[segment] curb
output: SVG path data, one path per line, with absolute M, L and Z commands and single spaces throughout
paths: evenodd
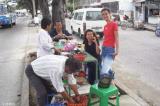
M 150 105 L 146 103 L 143 99 L 138 96 L 131 90 L 123 84 L 121 83 L 116 79 L 115 78 L 115 83 L 118 87 L 119 88 L 129 96 L 133 99 L 141 106 L 148 106 Z
M 22 83 L 22 87 L 21 90 L 22 88 L 21 93 L 21 102 L 20 106 L 29 106 L 29 82 L 25 74 L 25 69 L 24 67 L 23 74 L 22 81 L 23 79 Z M 26 68 L 26 63 L 25 66 Z
M 146 27 L 144 29 L 148 31 L 155 32 L 155 29 L 150 28 Z
M 27 45 L 29 42 L 29 38 L 30 36 L 28 32 L 28 37 L 27 38 L 25 50 L 24 59 L 24 66 L 22 78 L 21 94 L 21 97 L 20 106 L 29 106 L 29 82 L 25 74 L 25 69 L 27 65 L 27 52 L 28 46 Z

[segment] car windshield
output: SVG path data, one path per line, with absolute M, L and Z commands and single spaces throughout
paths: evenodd
M 99 11 L 88 11 L 86 14 L 86 20 L 91 21 L 99 20 L 103 20 L 101 14 L 101 12 Z
M 7 13 L 7 8 L 4 4 L 0 4 L 0 15 L 3 15 Z

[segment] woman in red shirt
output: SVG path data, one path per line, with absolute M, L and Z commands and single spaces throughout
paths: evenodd
M 103 30 L 104 35 L 102 47 L 102 52 L 101 56 L 102 60 L 101 67 L 101 76 L 105 75 L 109 75 L 110 77 L 114 78 L 114 75 L 112 69 L 111 71 L 111 66 L 113 63 L 114 58 L 118 55 L 119 49 L 119 45 L 118 30 L 118 26 L 116 22 L 112 21 L 111 17 L 111 13 L 109 9 L 105 8 L 104 7 L 101 11 L 102 16 L 103 18 L 107 23 L 104 27 L 104 32 Z

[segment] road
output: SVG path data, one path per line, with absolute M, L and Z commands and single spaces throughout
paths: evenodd
M 118 59 L 117 57 L 117 62 L 121 67 L 121 71 L 118 71 L 117 75 L 121 81 L 136 93 L 146 101 L 152 106 L 158 106 L 160 103 L 160 99 L 158 98 L 156 98 L 160 96 L 160 81 L 159 83 L 160 77 L 160 61 L 159 63 L 160 55 L 160 40 L 159 38 L 155 36 L 154 32 L 144 31 L 137 31 L 130 29 L 129 29 L 125 31 L 121 31 L 120 29 L 120 53 Z
M 159 59 L 160 61 L 160 38 L 156 37 L 154 33 L 155 32 L 145 31 L 143 30 L 139 31 L 132 29 L 123 30 L 119 29 L 120 48 L 120 52 L 118 57 L 116 57 L 116 60 L 113 66 L 116 73 L 116 78 L 122 83 L 123 83 L 134 92 L 139 96 L 141 97 L 152 106 L 159 106 L 160 102 L 159 95 L 160 97 L 160 64 Z M 66 25 L 68 30 L 71 32 L 69 24 L 70 22 L 71 21 L 67 20 L 68 25 Z
M 25 51 L 27 43 L 29 32 L 28 33 L 27 20 L 24 18 L 19 18 L 17 21 L 17 25 L 12 28 L 10 28 L 0 29 L 0 69 L 1 69 L 0 74 L 0 106 L 18 106 L 20 105 L 21 93 L 22 75 L 24 70 L 24 61 Z

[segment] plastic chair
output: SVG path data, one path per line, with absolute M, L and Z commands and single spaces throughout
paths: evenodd
M 92 100 L 91 95 L 94 94 L 99 97 L 100 97 L 100 104 L 99 106 L 108 106 L 109 103 L 111 106 L 119 106 L 119 100 L 118 91 L 117 87 L 116 87 L 112 85 L 111 85 L 107 88 L 98 88 L 98 86 L 99 85 L 95 84 L 91 86 L 90 89 L 89 97 L 88 106 L 91 106 L 99 102 L 99 101 L 94 101 L 96 102 L 91 103 L 91 98 Z M 113 104 L 108 101 L 109 96 L 113 96 L 111 95 L 116 95 L 116 105 Z

